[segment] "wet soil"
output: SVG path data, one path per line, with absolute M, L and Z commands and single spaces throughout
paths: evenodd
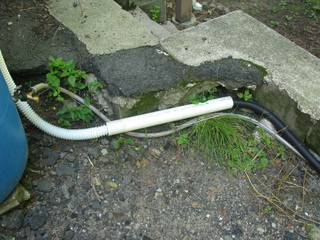
M 29 145 L 29 157 L 27 167 L 21 183 L 31 194 L 31 199 L 24 202 L 18 207 L 0 217 L 0 239 L 179 239 L 183 240 L 192 239 L 308 239 L 307 225 L 314 222 L 319 228 L 320 216 L 320 177 L 306 162 L 287 150 L 280 158 L 271 150 L 267 152 L 271 164 L 267 168 L 251 173 L 240 171 L 232 174 L 213 161 L 209 164 L 201 151 L 192 147 L 182 147 L 176 143 L 175 139 L 179 134 L 155 139 L 124 137 L 133 140 L 133 144 L 122 144 L 119 149 L 113 148 L 119 136 L 82 141 L 68 141 L 55 138 L 43 133 L 22 117 Z M 194 12 L 199 23 L 237 9 L 241 9 L 274 29 L 319 58 L 319 18 L 310 17 L 311 12 L 306 13 L 305 1 L 286 1 L 286 5 L 281 1 L 238 1 L 222 0 L 218 2 L 209 1 L 203 2 L 204 10 L 200 12 Z M 32 19 L 41 23 L 34 31 L 40 41 L 56 30 L 59 25 L 47 12 L 43 1 L 22 0 L 0 1 L 0 10 L 3 14 L 0 18 L 16 16 L 24 12 Z M 35 109 L 45 119 L 56 124 L 56 118 L 52 117 L 56 110 L 52 101 L 45 101 Z M 175 9 L 174 2 L 167 1 L 169 21 Z M 98 126 L 104 123 L 96 117 L 91 126 Z M 85 123 L 74 127 L 88 127 Z M 159 131 L 158 127 L 147 131 Z M 284 16 L 295 16 L 289 20 Z

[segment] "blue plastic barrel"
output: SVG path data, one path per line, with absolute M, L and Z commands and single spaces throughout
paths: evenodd
M 19 117 L 18 112 L 10 94 L 8 88 L 0 70 L 0 203 L 4 201 L 10 194 L 14 189 L 18 183 L 25 169 L 27 161 L 28 149 L 26 137 L 21 121 Z

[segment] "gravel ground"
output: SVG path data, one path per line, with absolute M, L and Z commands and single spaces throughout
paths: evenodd
M 177 145 L 172 136 L 155 139 L 139 139 L 128 137 L 134 140 L 134 144 L 123 144 L 117 151 L 113 146 L 119 136 L 103 138 L 93 141 L 69 141 L 53 138 L 35 128 L 26 119 L 22 118 L 29 144 L 29 153 L 28 166 L 20 183 L 31 193 L 31 199 L 24 202 L 18 207 L 0 217 L 0 239 L 144 239 L 178 239 L 182 240 L 199 239 L 313 239 L 308 237 L 307 224 L 314 223 L 319 227 L 320 217 L 320 176 L 302 160 L 296 157 L 288 150 L 284 156 L 288 160 L 278 159 L 265 169 L 254 173 L 239 172 L 231 174 L 217 164 L 208 164 L 202 153 L 193 147 L 183 148 Z M 42 116 L 52 121 L 52 103 L 46 102 L 38 110 Z M 101 125 L 101 121 L 96 119 L 93 125 Z
M 276 162 L 265 170 L 246 175 L 246 173 L 229 174 L 220 166 L 207 164 L 200 152 L 196 152 L 193 148 L 182 148 L 176 145 L 172 136 L 156 139 L 133 139 L 135 144 L 124 144 L 116 151 L 113 146 L 116 138 L 102 138 L 96 141 L 69 141 L 53 138 L 41 132 L 23 119 L 27 132 L 30 154 L 28 165 L 21 184 L 33 194 L 30 200 L 22 203 L 19 207 L 0 217 L 1 237 L 13 236 L 18 239 L 185 239 L 307 239 L 306 224 L 312 221 L 320 222 L 320 180 L 318 175 L 302 161 L 289 152 L 286 156 L 289 160 Z

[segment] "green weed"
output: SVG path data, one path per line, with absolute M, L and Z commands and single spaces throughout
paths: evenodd
M 57 101 L 62 101 L 65 99 L 60 96 L 60 92 L 57 88 L 61 86 L 66 88 L 74 92 L 83 89 L 87 86 L 80 80 L 86 79 L 87 75 L 84 71 L 77 70 L 75 69 L 76 65 L 72 60 L 65 62 L 61 58 L 55 59 L 52 57 L 50 57 L 49 72 L 46 76 L 46 82 L 53 91 L 48 93 L 53 96 L 58 97 Z
M 272 8 L 268 10 L 274 13 L 277 13 L 278 11 L 276 7 L 272 7 Z
M 6 240 L 13 240 L 16 238 L 12 236 L 11 235 L 5 234 L 0 233 L 0 235 L 1 239 Z
M 270 22 L 269 22 L 271 26 L 275 27 L 280 25 L 280 23 L 276 21 L 271 20 Z
M 286 1 L 282 0 L 279 1 L 281 2 L 277 5 L 280 7 L 280 11 L 284 11 L 286 9 L 287 5 Z
M 249 172 L 263 169 L 268 166 L 271 161 L 270 156 L 274 155 L 274 158 L 282 158 L 284 154 L 284 148 L 280 148 L 278 143 L 271 140 L 267 133 L 263 129 L 259 129 L 261 136 L 260 142 L 252 138 L 248 133 L 252 132 L 252 128 L 250 128 L 250 124 L 237 117 L 231 116 L 224 116 L 197 123 L 187 132 L 176 138 L 178 144 L 182 146 L 189 146 L 199 150 L 203 153 L 206 160 L 209 164 L 216 162 L 220 165 L 225 167 L 230 170 L 245 170 Z M 277 153 L 273 152 L 277 149 Z
M 253 15 L 262 13 L 258 10 L 252 10 L 252 12 L 251 12 Z
M 97 81 L 93 81 L 89 83 L 87 87 L 89 91 L 89 92 L 93 92 L 100 88 L 101 90 L 103 87 L 103 85 Z
M 76 69 L 76 64 L 71 60 L 66 62 L 61 58 L 56 58 L 50 57 L 49 72 L 46 76 L 46 82 L 49 86 L 49 96 L 53 97 L 57 101 L 63 101 L 66 99 L 60 95 L 61 91 L 58 87 L 63 87 L 67 89 L 72 92 L 77 92 L 86 88 L 90 91 L 94 91 L 98 88 L 102 88 L 104 86 L 95 80 L 87 85 L 82 81 L 87 78 L 87 72 Z M 61 115 L 61 118 L 57 122 L 69 128 L 72 126 L 71 122 L 81 120 L 89 124 L 93 118 L 94 114 L 86 105 L 66 104 L 65 103 L 65 107 L 58 111 L 56 115 Z M 86 97 L 85 102 L 88 106 L 90 104 L 90 100 Z
M 237 96 L 245 101 L 248 101 L 253 98 L 252 94 L 251 94 L 249 89 L 247 89 L 242 93 L 237 93 Z
M 193 104 L 197 104 L 205 102 L 209 100 L 211 100 L 215 98 L 214 93 L 215 93 L 219 90 L 216 88 L 212 88 L 212 89 L 204 93 L 198 94 L 192 94 L 189 98 L 189 102 Z
M 152 20 L 157 22 L 159 20 L 160 14 L 160 7 L 156 5 L 154 5 L 154 8 L 150 10 L 151 14 L 152 14 L 151 18 Z
M 127 139 L 121 136 L 115 141 L 114 146 L 115 149 L 119 149 L 120 147 L 123 143 L 126 144 L 134 144 L 134 141 L 131 139 Z
M 266 214 L 272 211 L 273 210 L 273 206 L 269 206 L 264 209 L 264 213 Z
M 185 133 L 183 134 L 181 136 L 177 137 L 174 138 L 178 141 L 176 142 L 183 147 L 187 146 L 189 144 L 189 140 L 188 139 L 189 133 Z
M 58 112 L 55 114 L 63 116 L 57 121 L 65 126 L 70 127 L 71 127 L 71 121 L 77 121 L 81 120 L 89 124 L 93 118 L 94 114 L 93 113 L 89 108 L 84 105 L 81 105 L 74 107 L 73 104 L 69 104 L 72 106 L 68 107 L 68 103 L 67 106 L 58 111 Z
M 293 17 L 286 15 L 285 14 L 285 18 L 288 22 L 289 21 L 293 19 Z
M 221 117 L 198 123 L 190 130 L 188 140 L 193 142 L 196 148 L 203 151 L 205 158 L 210 162 L 215 159 L 219 164 L 223 165 L 225 162 L 230 167 L 239 168 L 245 168 L 246 163 L 243 162 L 243 157 L 246 150 L 246 140 L 244 132 L 245 129 L 241 123 L 236 124 L 237 120 L 231 117 Z

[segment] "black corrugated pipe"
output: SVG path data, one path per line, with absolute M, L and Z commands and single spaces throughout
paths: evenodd
M 320 173 L 320 161 L 318 161 L 315 157 L 307 148 L 303 143 L 303 142 L 296 137 L 280 119 L 268 110 L 265 108 L 255 103 L 238 100 L 234 100 L 234 108 L 244 108 L 249 109 L 255 112 L 256 114 L 261 115 L 265 118 L 267 118 L 274 126 L 280 135 L 295 148 L 296 148 L 299 153 L 305 158 L 318 173 Z

